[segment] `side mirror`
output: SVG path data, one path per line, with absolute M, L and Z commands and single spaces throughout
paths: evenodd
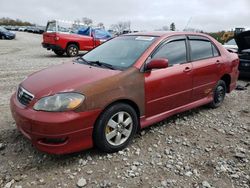
M 168 66 L 168 59 L 160 58 L 156 58 L 158 59 L 153 59 L 148 63 L 146 65 L 146 70 L 159 69 L 167 68 Z

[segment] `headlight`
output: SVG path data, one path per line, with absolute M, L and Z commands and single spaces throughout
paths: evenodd
M 35 110 L 54 112 L 58 112 L 67 111 L 75 109 L 81 105 L 85 98 L 85 96 L 81 94 L 77 93 L 58 93 L 60 94 L 55 94 L 55 95 L 42 98 L 38 101 L 35 104 L 33 108 Z

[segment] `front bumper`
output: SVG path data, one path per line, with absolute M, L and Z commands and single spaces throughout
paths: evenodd
M 42 43 L 43 48 L 46 48 L 48 50 L 58 51 L 62 51 L 65 50 L 61 47 L 57 45 L 53 44 L 46 43 Z
M 28 138 L 37 149 L 44 152 L 54 154 L 62 154 L 71 153 L 79 151 L 93 147 L 92 135 L 94 123 L 99 115 L 101 110 L 96 110 L 85 112 L 81 112 L 79 113 L 71 111 L 69 112 L 48 112 L 36 111 L 19 103 L 16 97 L 16 94 L 13 94 L 10 101 L 10 104 L 12 115 L 16 122 L 17 127 L 24 136 Z
M 15 39 L 15 35 L 5 35 L 5 38 L 8 39 Z

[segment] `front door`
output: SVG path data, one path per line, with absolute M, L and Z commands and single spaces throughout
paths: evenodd
M 187 46 L 186 39 L 184 36 L 168 40 L 158 48 L 156 52 L 152 55 L 151 59 L 160 58 L 164 58 L 168 59 L 169 63 L 169 67 L 164 69 L 152 70 L 149 72 L 145 73 L 145 80 L 146 114 L 146 118 L 148 118 L 162 113 L 167 112 L 187 104 L 191 102 L 192 86 L 192 65 L 187 59 Z

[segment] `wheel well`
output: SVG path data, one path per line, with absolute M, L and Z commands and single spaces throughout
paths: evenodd
M 70 44 L 75 44 L 79 49 L 79 44 L 76 42 L 68 42 L 67 44 L 67 48 Z
M 108 105 L 105 109 L 117 103 L 124 103 L 130 105 L 135 111 L 139 119 L 140 115 L 140 111 L 139 108 L 136 103 L 131 100 L 127 99 L 122 99 L 120 100 L 115 101 Z
M 140 121 L 140 110 L 137 104 L 131 100 L 127 99 L 120 99 L 122 100 L 118 100 L 113 102 L 107 106 L 105 107 L 103 111 L 104 111 L 111 106 L 118 103 L 124 103 L 130 105 L 135 111 L 137 115 L 138 119 L 138 130 L 142 129 L 141 128 Z
M 228 93 L 230 90 L 231 79 L 230 75 L 226 74 L 222 76 L 221 79 L 222 80 L 226 83 L 226 87 Z

